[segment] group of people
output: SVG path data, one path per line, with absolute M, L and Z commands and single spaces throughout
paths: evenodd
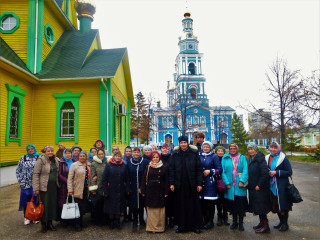
M 81 231 L 84 226 L 82 218 L 85 213 L 91 212 L 91 218 L 95 224 L 108 224 L 111 229 L 122 228 L 121 216 L 127 221 L 132 221 L 132 227 L 145 226 L 147 232 L 164 232 L 167 225 L 171 227 L 177 226 L 175 233 L 191 231 L 198 233 L 203 229 L 211 229 L 214 225 L 213 221 L 216 207 L 218 214 L 217 226 L 230 225 L 228 221 L 228 212 L 232 217 L 231 229 L 244 230 L 243 220 L 247 212 L 251 212 L 255 215 L 259 215 L 259 222 L 254 228 L 256 233 L 263 233 L 270 232 L 267 215 L 271 211 L 278 214 L 280 223 L 274 227 L 282 231 L 288 230 L 288 214 L 292 206 L 286 195 L 286 188 L 289 184 L 288 177 L 292 175 L 292 171 L 290 163 L 277 142 L 270 143 L 270 154 L 265 156 L 254 143 L 249 143 L 247 157 L 239 153 L 238 146 L 234 143 L 229 144 L 229 153 L 220 145 L 214 149 L 212 143 L 204 140 L 204 135 L 197 134 L 195 145 L 190 145 L 187 136 L 179 136 L 179 145 L 172 149 L 166 144 L 162 145 L 161 153 L 148 145 L 143 148 L 143 156 L 140 148 L 125 147 L 123 156 L 117 146 L 112 147 L 112 157 L 106 149 L 101 139 L 96 141 L 88 154 L 79 147 L 64 148 L 63 144 L 59 144 L 59 149 L 55 155 L 53 146 L 46 146 L 42 151 L 44 155 L 38 154 L 34 145 L 30 144 L 26 148 L 27 154 L 21 157 L 16 172 L 21 187 L 19 210 L 25 210 L 28 202 L 34 193 L 40 196 L 45 209 L 44 213 L 41 219 L 42 232 L 49 230 L 56 231 L 53 220 L 59 220 L 65 227 L 70 224 L 74 224 L 77 231 Z M 60 218 L 63 206 L 68 200 L 69 196 L 73 196 L 80 209 L 80 217 L 72 221 Z M 226 191 L 217 188 L 217 182 L 220 178 L 226 186 Z M 27 226 L 31 222 L 25 218 L 24 222 Z M 144 218 L 145 211 L 147 215 L 147 223 Z M 249 192 L 249 202 L 247 196 Z

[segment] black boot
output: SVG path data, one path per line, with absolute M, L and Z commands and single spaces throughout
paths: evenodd
M 225 212 L 224 211 L 223 216 L 224 225 L 229 226 L 230 224 L 228 221 L 228 214 L 229 213 Z
M 47 231 L 47 224 L 45 222 L 41 222 L 41 231 L 42 233 L 46 233 Z
M 243 216 L 239 216 L 239 229 L 240 231 L 244 231 L 243 220 Z
M 115 227 L 115 220 L 114 219 L 110 219 L 110 225 L 109 226 L 110 230 L 113 230 Z
M 256 229 L 260 229 L 263 225 L 262 222 L 262 218 L 260 214 L 259 216 L 259 223 L 257 225 L 253 226 L 253 229 L 258 230 Z
M 47 228 L 52 231 L 56 231 L 57 229 L 53 226 L 52 221 L 48 221 Z
M 78 232 L 82 231 L 81 222 L 80 218 L 79 218 L 75 220 L 75 228 L 77 232 Z
M 222 224 L 222 211 L 219 212 L 218 210 L 218 217 L 217 226 L 222 226 L 223 222 Z
M 169 222 L 168 223 L 170 228 L 173 228 L 174 226 L 174 222 L 172 217 L 167 218 L 169 219 Z
M 204 227 L 204 229 L 211 229 L 214 225 L 213 220 L 214 216 L 214 212 L 210 211 L 208 215 L 208 221 Z
M 120 218 L 116 218 L 115 221 L 115 227 L 119 230 L 123 229 L 122 228 L 121 221 L 120 223 Z
M 282 231 L 283 232 L 288 230 L 289 229 L 288 222 L 288 213 L 286 213 L 286 214 L 282 216 L 283 222 L 280 228 L 279 227 L 279 231 Z
M 268 219 L 266 218 L 267 219 L 263 219 L 262 222 L 262 227 L 260 229 L 256 229 L 256 231 L 254 232 L 259 233 L 269 233 L 270 231 L 269 225 L 268 223 Z
M 237 214 L 232 214 L 233 218 L 233 222 L 231 226 L 230 225 L 230 229 L 235 230 L 238 226 L 237 218 Z
M 146 226 L 146 224 L 144 220 L 144 208 L 138 210 L 139 212 L 139 220 L 140 226 Z
M 132 209 L 133 221 L 132 225 L 135 229 L 138 225 L 138 210 L 136 209 Z
M 279 224 L 275 225 L 274 227 L 275 229 L 279 229 L 281 227 L 283 220 L 283 218 L 281 214 L 279 213 L 277 213 L 279 220 L 280 221 Z

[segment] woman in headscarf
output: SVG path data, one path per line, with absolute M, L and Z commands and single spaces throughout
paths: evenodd
M 103 188 L 103 192 L 105 207 L 104 209 L 105 213 L 109 214 L 110 228 L 111 230 L 116 226 L 119 230 L 123 228 L 122 227 L 120 221 L 120 217 L 122 213 L 124 213 L 126 206 L 126 194 L 129 194 L 129 178 L 127 166 L 123 163 L 122 156 L 120 151 L 115 151 L 112 158 L 105 168 L 103 174 L 102 184 Z
M 139 221 L 140 225 L 145 226 L 144 215 L 144 200 L 141 195 L 140 190 L 141 183 L 143 174 L 146 167 L 149 163 L 150 162 L 142 157 L 141 156 L 141 152 L 140 150 L 137 146 L 133 151 L 133 156 L 127 164 L 129 173 L 130 181 L 130 195 L 129 197 L 130 207 L 132 211 L 133 215 L 133 227 L 137 227 L 138 223 L 138 214 L 139 216 Z
M 128 147 L 125 147 L 124 152 L 124 156 L 123 154 L 122 159 L 126 165 L 127 163 L 132 157 L 132 148 L 130 146 L 126 146 Z
M 105 156 L 110 156 L 110 152 L 109 154 L 108 150 L 105 149 L 105 146 L 103 140 L 99 139 L 97 140 L 96 140 L 93 146 L 99 150 L 102 149 L 105 151 Z
M 70 148 L 66 148 L 63 153 L 63 157 L 60 159 L 59 163 L 59 167 L 58 176 L 60 188 L 58 190 L 58 219 L 60 219 L 63 206 L 66 202 L 66 200 L 68 193 L 67 182 L 68 178 L 69 170 L 73 162 L 74 162 L 72 154 L 72 150 Z M 68 221 L 62 220 L 63 226 L 67 227 L 66 226 Z
M 37 194 L 40 194 L 41 200 L 44 206 L 44 213 L 41 219 L 42 231 L 43 233 L 47 232 L 47 229 L 54 231 L 57 229 L 52 225 L 52 221 L 57 219 L 57 195 L 58 191 L 57 189 L 59 185 L 58 180 L 59 159 L 54 155 L 54 150 L 53 146 L 49 145 L 42 150 L 46 154 L 39 157 L 34 167 L 32 183 L 34 192 Z
M 248 170 L 249 176 L 248 180 L 249 202 L 249 206 L 250 210 L 253 214 L 258 215 L 260 220 L 258 224 L 253 227 L 256 233 L 265 233 L 270 232 L 267 216 L 271 209 L 270 199 L 269 180 L 269 174 L 268 167 L 265 160 L 265 156 L 259 149 L 255 143 L 249 143 L 247 147 L 248 153 Z
M 219 198 L 217 201 L 217 207 L 218 217 L 217 226 L 222 226 L 222 220 L 223 220 L 225 226 L 231 225 L 230 224 L 228 221 L 228 215 L 227 210 L 225 204 L 224 197 L 224 193 L 219 193 Z M 217 146 L 215 149 L 215 153 L 218 157 L 221 164 L 222 163 L 222 159 L 224 154 L 225 154 L 225 148 L 222 146 Z M 219 173 L 221 177 L 222 174 L 223 173 Z
M 245 186 L 248 180 L 248 167 L 247 160 L 245 156 L 239 153 L 239 147 L 234 143 L 230 143 L 229 148 L 229 152 L 223 156 L 222 163 L 223 172 L 222 173 L 222 178 L 224 182 L 227 186 L 227 189 L 224 194 L 225 199 L 228 211 L 232 214 L 233 218 L 233 222 L 230 228 L 234 230 L 239 226 L 239 231 L 244 231 L 243 220 L 246 211 L 248 211 L 247 190 Z M 239 217 L 239 222 L 237 221 Z
M 94 160 L 93 161 L 94 156 L 97 156 L 98 149 L 94 147 L 92 147 L 91 149 L 90 147 L 89 154 L 87 161 L 88 164 L 91 164 Z
M 101 224 L 107 221 L 106 220 L 103 211 L 104 202 L 103 197 L 103 189 L 102 182 L 103 174 L 107 161 L 104 149 L 99 149 L 98 152 L 97 156 L 93 156 L 93 161 L 90 167 L 91 167 L 91 180 L 89 190 L 90 191 L 92 195 L 96 195 L 95 198 L 96 198 L 95 205 L 90 207 L 92 207 L 92 217 L 95 223 L 97 224 Z
M 149 145 L 147 145 L 143 147 L 143 154 L 144 152 L 143 158 L 149 161 L 149 162 L 151 161 L 151 157 L 152 147 Z
M 82 150 L 79 146 L 74 146 L 72 147 L 72 151 L 73 161 L 75 162 L 79 160 L 79 155 Z
M 289 216 L 288 212 L 292 210 L 292 203 L 288 200 L 286 190 L 289 184 L 289 178 L 292 174 L 292 170 L 291 165 L 288 159 L 285 154 L 281 150 L 280 145 L 276 142 L 272 142 L 270 145 L 270 154 L 265 157 L 269 168 L 270 186 L 270 191 L 272 207 L 272 212 L 277 213 L 280 221 L 281 222 L 277 225 L 273 227 L 280 230 L 278 231 L 286 231 L 289 229 L 288 222 L 288 216 Z
M 33 174 L 34 166 L 38 158 L 41 154 L 38 154 L 34 145 L 33 144 L 29 144 L 26 148 L 27 154 L 22 156 L 21 157 L 17 166 L 16 172 L 16 176 L 19 183 L 20 189 L 21 189 L 20 194 L 19 211 L 23 211 L 25 217 L 25 212 L 27 204 L 31 199 L 33 194 L 32 179 Z M 26 225 L 30 224 L 30 220 L 24 217 L 24 224 Z
M 127 205 L 124 215 L 124 221 L 127 222 L 132 220 L 132 213 L 131 209 L 129 205 L 129 197 L 127 194 L 126 199 L 126 207 Z M 122 155 L 122 159 L 125 165 L 127 165 L 128 161 L 132 158 L 132 148 L 130 146 L 126 146 L 128 147 L 125 147 L 123 157 Z M 128 213 L 128 209 L 129 207 L 129 211 Z
M 157 151 L 153 151 L 151 154 L 151 161 L 148 167 L 145 169 L 141 185 L 141 193 L 144 198 L 145 196 L 145 202 L 147 209 L 147 222 L 146 231 L 151 232 L 165 232 L 165 199 L 168 195 L 169 190 L 168 175 L 168 169 L 166 164 L 165 166 L 161 160 L 161 154 Z
M 68 178 L 68 192 L 69 196 L 74 195 L 75 202 L 78 203 L 79 208 L 80 212 L 80 217 L 75 220 L 75 227 L 77 232 L 81 231 L 84 226 L 82 220 L 83 216 L 87 211 L 88 188 L 90 184 L 90 169 L 87 163 L 87 155 L 86 151 L 81 151 L 79 155 L 79 161 L 73 163 L 70 168 Z
M 215 212 L 215 205 L 218 198 L 219 198 L 215 180 L 215 175 L 222 172 L 222 167 L 220 162 L 218 156 L 213 153 L 213 144 L 208 141 L 204 141 L 201 147 L 203 149 L 200 153 L 200 159 L 202 164 L 203 172 L 204 185 L 202 190 L 200 194 L 202 214 L 204 222 L 204 228 L 209 229 L 214 226 L 213 221 L 214 216 Z

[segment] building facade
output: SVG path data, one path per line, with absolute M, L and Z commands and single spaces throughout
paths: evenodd
M 110 153 L 112 145 L 118 145 L 122 151 L 130 142 L 130 110 L 134 105 L 134 101 L 127 49 L 123 48 L 113 49 L 102 49 L 98 29 L 91 29 L 95 7 L 90 1 L 59 0 L 14 0 L 12 1 L 1 1 L 0 24 L 0 91 L 1 95 L 0 159 L 0 166 L 7 166 L 16 164 L 22 155 L 26 154 L 26 146 L 31 143 L 35 145 L 38 152 L 46 145 L 53 145 L 57 151 L 59 141 L 67 147 L 77 145 L 88 151 L 97 139 L 102 139 Z M 80 23 L 78 28 L 77 17 Z
M 160 101 L 152 111 L 153 120 L 154 124 L 153 131 L 151 135 L 151 141 L 158 145 L 171 142 L 175 145 L 179 143 L 177 139 L 184 132 L 192 141 L 194 133 L 201 132 L 205 134 L 205 140 L 217 143 L 229 143 L 233 140 L 229 128 L 231 125 L 232 116 L 235 110 L 228 106 L 210 106 L 205 87 L 206 79 L 202 70 L 203 54 L 199 52 L 199 42 L 193 31 L 193 20 L 190 13 L 186 12 L 182 21 L 183 36 L 179 38 L 179 53 L 176 58 L 175 63 L 174 81 L 168 81 L 167 90 L 167 107 L 161 107 Z

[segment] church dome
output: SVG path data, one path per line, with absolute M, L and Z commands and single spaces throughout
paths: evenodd
M 190 12 L 186 12 L 184 15 L 185 18 L 190 18 L 191 14 Z

